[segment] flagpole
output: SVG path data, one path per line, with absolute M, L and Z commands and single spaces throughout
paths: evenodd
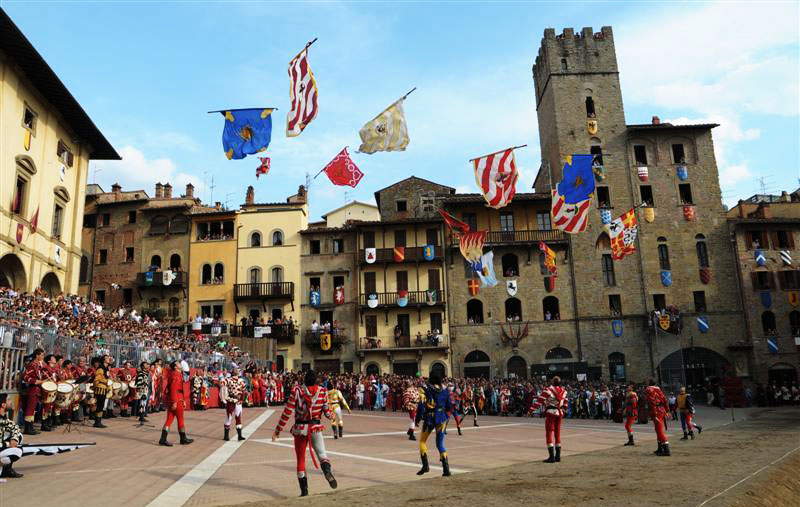
M 414 87 L 402 97 L 398 100 L 403 100 L 405 99 L 413 92 L 418 88 L 416 87 Z
M 322 168 L 324 169 L 322 169 L 316 174 L 312 180 L 316 179 L 317 177 L 325 171 L 325 167 Z M 346 151 L 349 146 L 344 146 L 346 147 L 342 150 L 345 151 Z M 327 168 L 327 165 L 326 166 Z
M 523 145 L 520 145 L 501 150 L 482 156 L 474 158 L 469 160 L 469 162 L 472 162 L 479 159 L 500 153 L 502 153 L 509 150 L 513 150 L 529 146 L 526 144 Z
M 315 43 L 318 39 L 316 36 L 314 39 L 309 42 L 305 45 L 304 49 L 297 53 L 292 59 L 292 61 L 296 59 L 302 52 L 307 50 L 311 45 Z
M 239 108 L 233 109 L 215 110 L 206 112 L 209 114 L 218 113 L 224 113 L 228 111 L 238 111 L 256 109 L 268 109 L 272 111 L 278 110 L 278 108 L 272 107 L 266 107 L 262 108 Z

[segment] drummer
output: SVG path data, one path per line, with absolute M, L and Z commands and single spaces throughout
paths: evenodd
M 133 380 L 132 367 L 130 361 L 125 361 L 122 366 L 117 372 L 117 380 L 120 382 L 125 384 L 128 388 L 126 394 L 119 399 L 120 409 L 120 417 L 129 417 L 130 415 L 128 411 L 130 403 L 136 398 L 136 393 L 134 388 L 133 390 Z
M 49 354 L 44 357 L 44 382 L 48 382 L 51 384 L 55 384 L 51 390 L 43 389 L 46 391 L 52 391 L 52 394 L 43 393 L 42 415 L 41 413 L 42 420 L 41 431 L 52 431 L 54 426 L 54 409 L 55 393 L 57 390 L 57 362 L 55 354 Z
M 24 433 L 28 435 L 35 435 L 39 433 L 33 426 L 34 419 L 37 406 L 42 397 L 41 384 L 45 379 L 45 365 L 43 360 L 44 352 L 41 348 L 36 348 L 31 356 L 31 360 L 25 365 L 23 380 L 26 386 L 24 404 Z
M 62 406 L 56 405 L 55 409 L 56 413 L 56 417 L 60 422 L 60 424 L 69 424 L 72 417 L 72 403 L 74 386 L 71 387 L 73 388 L 69 390 L 67 403 Z M 66 383 L 73 384 L 75 378 L 72 361 L 68 359 L 62 361 L 58 376 L 58 380 L 59 384 Z
M 77 392 L 72 401 L 71 406 L 71 418 L 73 422 L 82 422 L 81 409 L 81 404 L 83 400 L 85 391 L 85 383 L 79 384 L 75 383 L 74 386 Z M 75 380 L 80 379 L 85 373 L 85 359 L 80 357 L 77 364 L 73 363 L 71 366 L 72 375 Z

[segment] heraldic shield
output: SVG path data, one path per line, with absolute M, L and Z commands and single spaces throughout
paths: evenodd
M 320 335 L 320 346 L 321 350 L 326 351 L 330 350 L 331 346 L 331 337 L 330 333 L 324 333 Z
M 468 291 L 471 296 L 475 296 L 477 295 L 479 291 L 480 285 L 477 280 L 473 279 L 470 279 L 467 283 L 468 287 Z
M 653 207 L 647 206 L 641 208 L 643 212 L 643 216 L 645 221 L 649 223 L 652 223 L 655 219 L 655 212 Z
M 623 324 L 622 320 L 613 320 L 611 324 L 612 328 L 612 332 L 615 337 L 621 337 L 623 333 Z
M 788 291 L 787 294 L 788 300 L 791 306 L 796 307 L 800 304 L 800 291 Z
M 507 289 L 507 293 L 511 296 L 515 296 L 517 293 L 517 280 L 508 280 L 506 283 Z
M 761 249 L 758 249 L 754 250 L 754 257 L 755 261 L 758 266 L 765 266 L 766 264 L 766 258 L 764 253 Z
M 669 270 L 661 270 L 660 275 L 662 284 L 666 287 L 668 287 L 672 285 L 672 278 L 671 271 Z
M 556 278 L 558 277 L 554 276 L 546 276 L 548 277 L 544 277 L 544 281 L 545 289 L 548 292 L 552 292 L 555 288 Z
M 395 246 L 393 249 L 393 253 L 394 261 L 399 263 L 404 261 L 405 259 L 405 247 L 403 246 Z
M 712 277 L 711 268 L 707 267 L 703 267 L 705 268 L 700 268 L 699 273 L 700 279 L 703 284 L 707 284 L 710 283 Z
M 682 181 L 686 181 L 688 178 L 688 170 L 686 166 L 677 166 L 677 175 L 678 179 Z
M 423 256 L 426 261 L 431 261 L 434 259 L 435 253 L 435 247 L 436 246 L 428 244 L 430 245 L 425 245 L 423 248 Z
M 670 327 L 670 319 L 669 315 L 662 315 L 658 317 L 658 323 L 661 329 L 665 331 L 667 331 Z
M 406 290 L 402 290 L 397 292 L 397 299 L 396 301 L 398 306 L 402 307 L 406 307 L 408 303 L 408 291 Z
M 598 131 L 598 121 L 596 120 L 587 120 L 587 132 L 591 135 L 595 135 Z
M 698 328 L 701 333 L 707 333 L 709 329 L 708 317 L 704 315 L 701 315 L 697 317 Z
M 376 249 L 375 247 L 371 247 L 369 248 L 365 248 L 365 262 L 369 264 L 375 263 L 376 259 Z
M 375 308 L 378 306 L 379 302 L 378 294 L 374 292 L 367 294 L 367 306 L 370 308 Z
M 772 301 L 771 300 L 771 296 L 770 292 L 766 291 L 762 291 L 760 294 L 761 303 L 765 308 L 769 309 L 771 306 Z

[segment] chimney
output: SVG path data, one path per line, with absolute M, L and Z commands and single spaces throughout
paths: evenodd
M 254 203 L 254 188 L 251 184 L 251 186 L 248 186 L 246 194 L 245 204 L 248 205 L 253 205 Z
M 193 198 L 193 194 L 194 186 L 190 183 L 189 182 L 186 186 L 186 197 L 189 198 Z
M 172 186 L 168 183 L 166 183 L 163 188 L 163 197 L 168 199 L 172 198 Z
M 654 115 L 653 117 L 652 115 L 652 124 L 655 125 L 659 125 L 660 123 L 660 119 L 659 117 Z
M 163 185 L 159 182 L 157 182 L 155 186 L 155 198 L 162 198 L 163 196 Z
M 119 200 L 121 196 L 121 191 L 122 187 L 118 183 L 114 183 L 111 188 L 112 188 L 112 192 L 114 195 L 115 200 Z
M 790 202 L 791 200 L 789 195 L 787 191 L 782 191 L 780 201 L 783 202 Z
M 217 210 L 221 210 L 221 203 L 222 202 L 218 201 L 216 202 L 215 203 L 215 209 Z

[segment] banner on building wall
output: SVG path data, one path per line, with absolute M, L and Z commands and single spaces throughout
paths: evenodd
M 376 260 L 376 248 L 372 247 L 368 248 L 365 248 L 365 259 L 366 263 L 371 264 L 375 262 Z

